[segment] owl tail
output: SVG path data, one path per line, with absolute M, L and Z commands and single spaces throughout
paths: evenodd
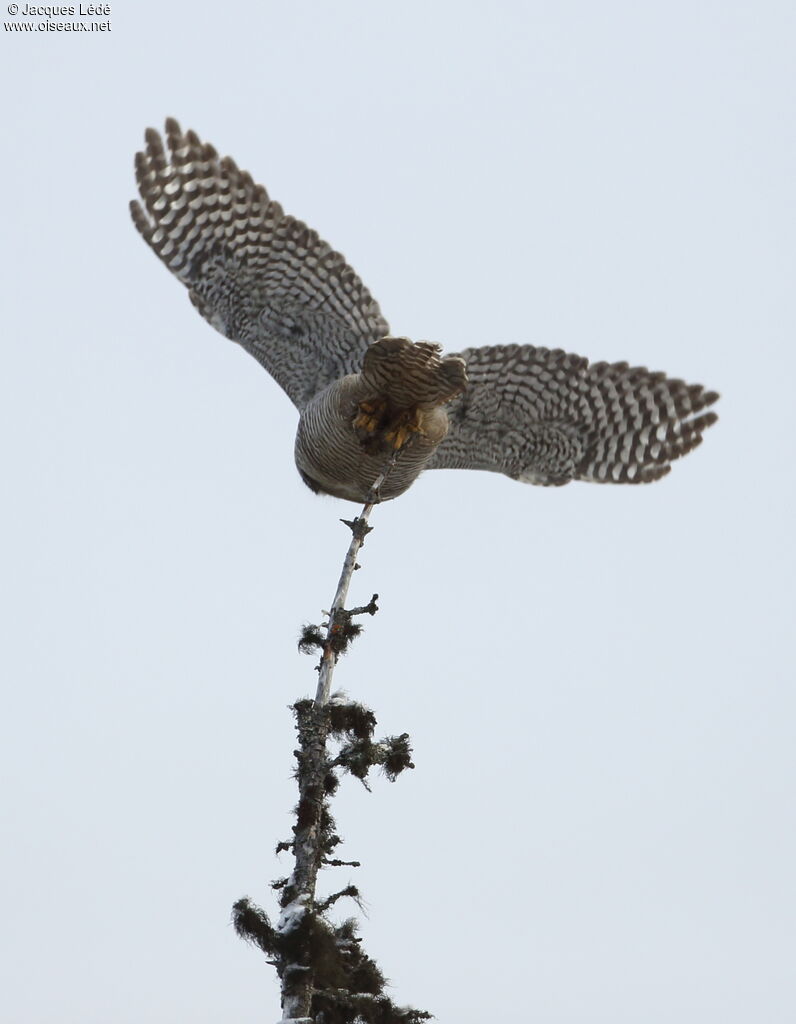
M 413 343 L 409 339 L 388 337 L 375 342 L 366 351 L 361 375 L 364 382 L 396 412 L 412 408 L 429 409 L 439 406 L 453 399 L 465 389 L 467 382 L 465 362 L 458 356 L 440 357 L 441 346 L 426 342 Z

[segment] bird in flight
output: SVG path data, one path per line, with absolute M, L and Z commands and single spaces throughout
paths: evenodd
M 300 410 L 294 457 L 302 479 L 314 491 L 358 502 L 366 501 L 390 458 L 392 466 L 377 495 L 381 502 L 401 495 L 425 469 L 455 468 L 496 471 L 526 483 L 560 486 L 574 480 L 610 483 L 647 483 L 666 475 L 675 461 L 701 443 L 703 433 L 715 420 L 716 392 L 625 363 L 591 363 L 584 357 L 530 345 L 490 345 L 443 356 L 439 345 L 392 336 L 378 305 L 342 256 L 303 223 L 290 215 L 228 157 L 220 158 L 213 147 L 168 118 L 163 139 L 153 128 L 146 131 L 144 150 L 136 155 L 136 178 L 141 200 L 130 203 L 133 221 L 146 242 L 188 290 L 192 303 L 212 326 L 255 356 Z

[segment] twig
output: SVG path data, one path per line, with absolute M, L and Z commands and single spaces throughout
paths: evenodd
M 282 934 L 294 927 L 307 912 L 314 910 L 317 876 L 326 853 L 323 842 L 324 780 L 328 770 L 326 749 L 329 727 L 325 710 L 329 700 L 334 669 L 338 660 L 340 647 L 335 641 L 337 631 L 343 628 L 345 620 L 351 616 L 345 612 L 345 603 L 353 574 L 357 566 L 356 559 L 367 535 L 372 530 L 367 521 L 379 497 L 380 489 L 395 465 L 397 451 L 372 486 L 365 505 L 354 521 L 342 521 L 351 528 L 352 536 L 328 617 L 313 712 L 306 719 L 306 734 L 302 739 L 302 755 L 299 776 L 299 796 L 298 819 L 293 846 L 295 857 L 294 870 L 285 888 L 291 899 L 284 904 L 277 929 Z M 282 977 L 283 1021 L 309 1019 L 313 990 L 314 974 L 311 963 L 295 964 L 295 970 L 285 970 Z
M 279 894 L 281 913 L 278 923 L 272 926 L 265 911 L 245 897 L 235 902 L 232 921 L 239 935 L 259 948 L 279 974 L 282 991 L 282 1024 L 313 1024 L 318 1021 L 346 1024 L 420 1024 L 431 1016 L 424 1011 L 396 1006 L 385 992 L 386 980 L 376 963 L 364 952 L 353 918 L 336 925 L 328 915 L 341 898 L 352 899 L 362 906 L 358 888 L 349 884 L 321 901 L 316 898 L 317 874 L 322 867 L 359 866 L 357 861 L 342 861 L 333 855 L 341 841 L 328 805 L 339 784 L 341 773 L 348 773 L 367 785 L 368 772 L 379 767 L 391 782 L 404 770 L 413 768 L 408 733 L 374 740 L 376 718 L 372 710 L 340 695 L 330 700 L 331 677 L 338 658 L 362 628 L 351 617 L 377 612 L 376 594 L 367 605 L 346 610 L 345 603 L 358 552 L 369 530 L 368 518 L 379 497 L 379 490 L 397 461 L 395 453 L 373 486 L 361 515 L 349 523 L 352 537 L 324 632 L 316 625 L 303 626 L 298 648 L 305 652 L 322 649 L 316 699 L 305 698 L 293 704 L 300 746 L 295 752 L 299 795 L 292 841 L 278 843 L 277 852 L 291 850 L 296 861 L 290 878 L 279 878 L 271 885 Z M 340 745 L 336 756 L 331 756 L 330 743 Z
M 352 539 L 345 557 L 341 574 L 330 611 L 315 700 L 316 705 L 323 706 L 329 701 L 332 677 L 339 655 L 333 642 L 334 630 L 341 628 L 340 617 L 343 611 L 353 573 L 357 567 L 356 559 L 367 535 L 373 529 L 368 524 L 368 519 L 379 498 L 380 489 L 395 465 L 397 453 L 395 451 L 390 461 L 371 487 L 367 502 L 359 515 L 353 521 L 341 520 L 352 530 Z M 356 608 L 351 614 L 359 612 Z

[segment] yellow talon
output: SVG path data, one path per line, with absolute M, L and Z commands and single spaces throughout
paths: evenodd
M 366 445 L 385 444 L 399 451 L 407 444 L 415 433 L 423 433 L 423 413 L 416 407 L 404 410 L 396 414 L 388 415 L 388 403 L 382 399 L 361 401 L 358 405 L 358 411 L 352 422 L 354 429 L 373 436 L 363 441 Z
M 420 418 L 416 409 L 410 413 L 401 415 L 392 425 L 391 429 L 385 432 L 385 440 L 393 446 L 397 450 L 403 447 L 411 438 L 412 434 L 421 432 Z
M 379 429 L 381 416 L 385 410 L 387 404 L 382 401 L 377 400 L 375 401 L 364 401 L 359 404 L 359 411 L 353 422 L 354 429 L 363 430 L 369 433 L 373 433 Z
M 404 446 L 409 435 L 408 430 L 404 427 L 399 427 L 385 434 L 385 440 L 393 446 L 397 450 Z

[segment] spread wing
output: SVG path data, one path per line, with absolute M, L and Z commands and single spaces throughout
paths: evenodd
M 496 471 L 526 482 L 557 486 L 575 479 L 603 482 L 638 483 L 654 481 L 669 472 L 672 462 L 701 443 L 703 431 L 718 419 L 714 411 L 704 411 L 720 397 L 715 392 L 624 363 L 589 363 L 586 358 L 540 347 L 511 345 L 469 349 L 458 354 L 466 361 L 469 384 L 465 392 L 447 406 L 450 428 L 427 468 L 464 468 Z
M 299 409 L 328 384 L 348 373 L 359 372 L 367 346 L 390 332 L 376 302 L 343 257 L 304 224 L 289 215 L 227 157 L 220 160 L 213 146 L 202 142 L 193 131 L 183 133 L 175 119 L 166 120 L 166 148 L 156 130 L 146 130 L 146 150 L 136 155 L 136 176 L 142 203 L 133 200 L 130 210 L 137 229 L 166 266 L 188 287 L 191 299 L 206 321 L 248 351 L 270 372 Z

